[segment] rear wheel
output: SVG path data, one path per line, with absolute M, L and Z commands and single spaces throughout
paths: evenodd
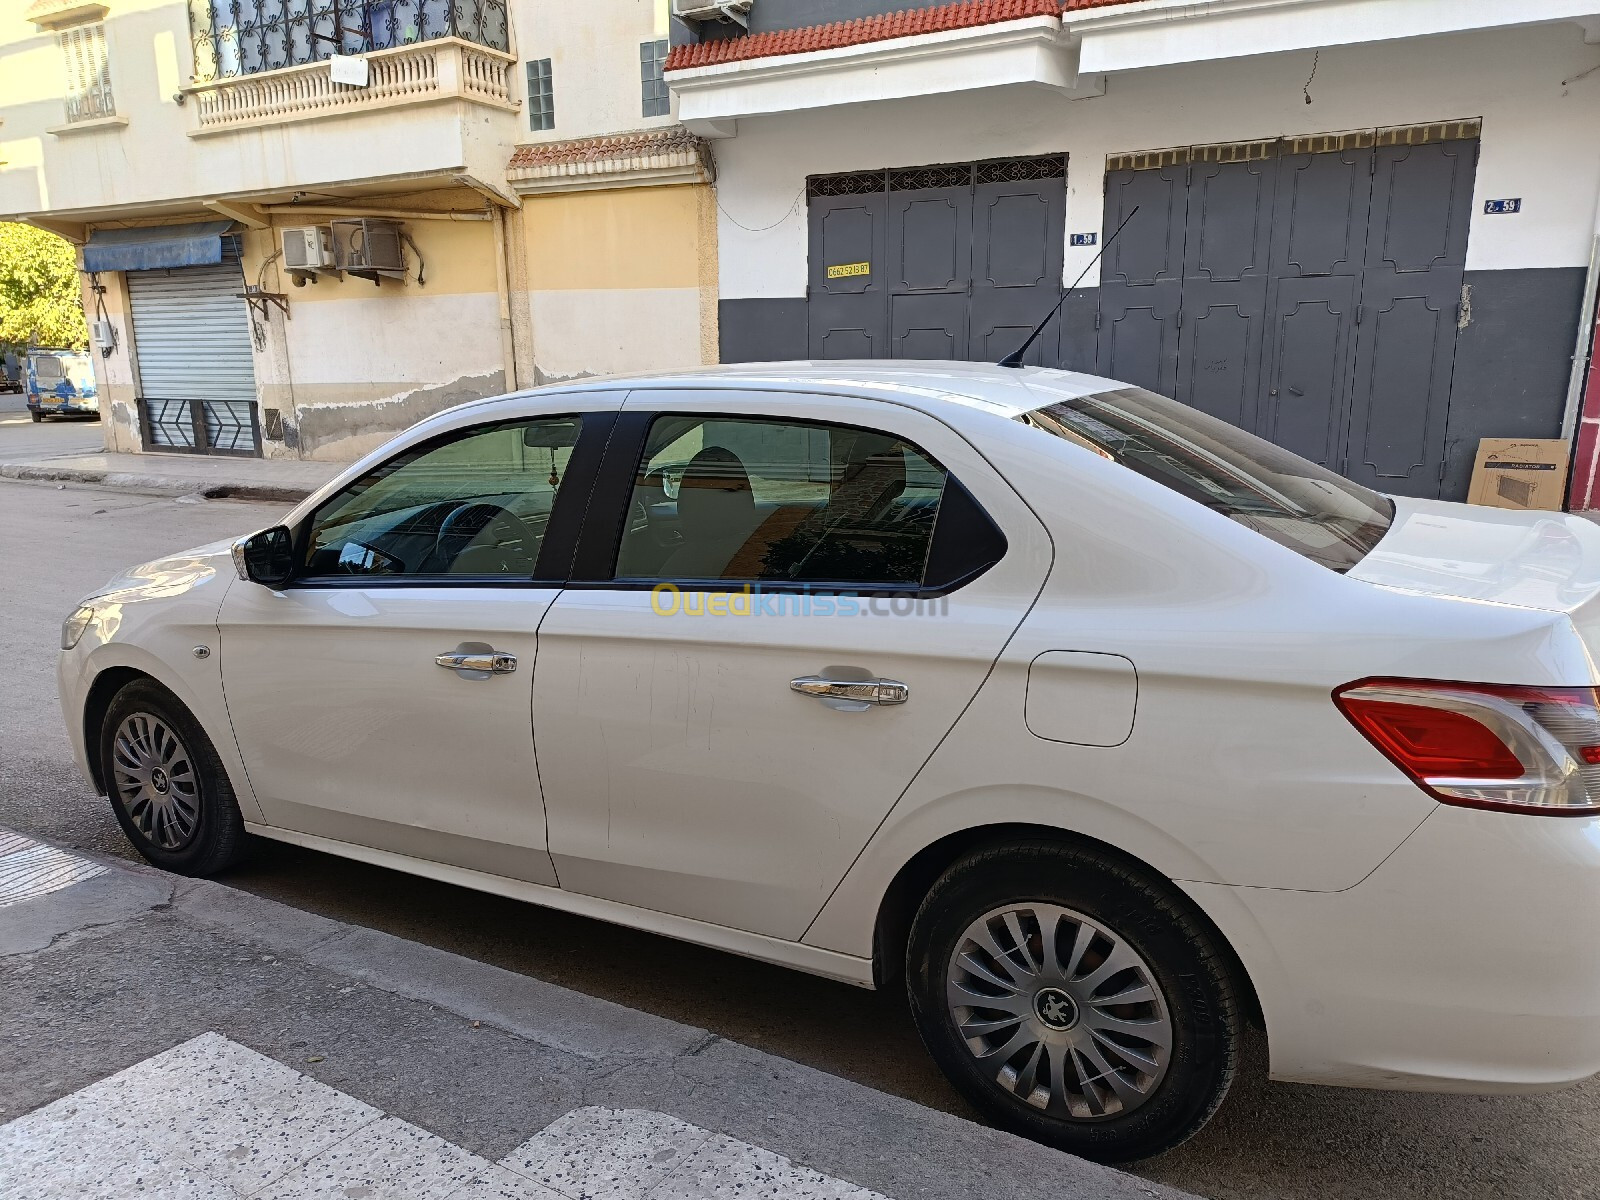
M 232 786 L 209 738 L 192 715 L 170 692 L 149 680 L 127 684 L 112 700 L 100 731 L 100 762 L 108 794 L 120 825 L 136 849 L 154 865 L 183 875 L 211 875 L 237 862 L 247 848 L 248 837 Z
M 977 851 L 954 865 L 931 889 L 914 922 L 908 954 L 908 985 L 913 1011 L 928 1049 L 959 1091 L 990 1119 L 1014 1132 L 1100 1162 L 1124 1162 L 1160 1153 L 1196 1134 L 1221 1104 L 1234 1074 L 1240 1023 L 1236 990 L 1214 938 L 1172 891 L 1111 857 L 1043 840 Z

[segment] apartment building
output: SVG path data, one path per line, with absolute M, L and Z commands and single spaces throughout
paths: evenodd
M 609 0 L 591 15 L 524 0 L 34 0 L 0 12 L 0 215 L 50 228 L 79 245 L 109 449 L 353 459 L 413 422 L 452 404 L 552 379 L 653 365 L 697 365 L 715 356 L 714 227 L 704 144 L 676 125 L 662 75 L 668 36 L 667 0 Z
M 678 28 L 666 71 L 685 127 L 710 141 L 717 166 L 721 356 L 726 360 L 852 357 L 1002 358 L 1086 269 L 1088 278 L 1031 353 L 1034 361 L 1091 370 L 1171 394 L 1387 492 L 1463 499 L 1480 437 L 1577 438 L 1577 503 L 1591 506 L 1600 396 L 1580 409 L 1593 313 L 1600 158 L 1600 4 L 1586 0 L 992 0 L 922 5 L 898 0 L 730 0 L 679 5 L 695 17 Z

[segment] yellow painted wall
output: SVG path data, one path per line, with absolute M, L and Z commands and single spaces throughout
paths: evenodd
M 513 285 L 514 322 L 526 312 L 532 370 L 524 372 L 523 382 L 544 382 L 587 375 L 687 368 L 717 362 L 716 226 L 714 193 L 706 184 L 680 184 L 525 196 L 518 227 L 524 270 Z
M 534 291 L 630 288 L 684 288 L 699 287 L 702 251 L 699 214 L 703 186 L 685 185 L 584 191 L 525 198 L 523 211 L 524 231 L 528 253 L 528 287 Z

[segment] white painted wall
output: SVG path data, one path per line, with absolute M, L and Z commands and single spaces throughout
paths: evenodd
M 1068 231 L 1101 231 L 1104 162 L 1109 154 L 1184 145 L 1482 117 L 1483 139 L 1468 263 L 1473 270 L 1587 265 L 1600 186 L 1600 70 L 1565 87 L 1561 82 L 1600 64 L 1600 52 L 1574 23 L 1323 50 L 1307 106 L 1302 89 L 1313 66 L 1311 51 L 1129 72 L 1108 77 L 1106 95 L 1074 101 L 1039 86 L 829 108 L 740 121 L 738 136 L 714 143 L 718 169 L 721 298 L 799 297 L 806 284 L 807 224 L 804 187 L 807 174 L 1067 151 L 1069 155 Z M 1517 196 L 1525 201 L 1521 216 L 1484 216 L 1484 199 Z M 1070 281 L 1088 264 L 1095 251 L 1067 249 L 1065 276 Z
M 668 37 L 668 0 L 591 0 L 560 4 L 539 0 L 511 0 L 511 17 L 516 34 L 517 78 L 514 94 L 524 100 L 524 113 L 519 116 L 518 144 L 557 141 L 672 125 L 673 116 L 646 118 L 642 112 L 639 49 L 641 42 Z M 551 58 L 556 124 L 553 130 L 530 131 L 526 109 L 526 61 Z

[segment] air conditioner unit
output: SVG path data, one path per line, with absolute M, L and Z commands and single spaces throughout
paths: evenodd
M 291 272 L 313 272 L 333 269 L 334 263 L 332 233 L 328 225 L 301 226 L 280 229 L 284 268 Z
M 378 282 L 381 277 L 403 279 L 407 273 L 402 242 L 403 231 L 400 223 L 392 220 L 371 218 L 348 218 L 331 221 L 334 264 L 341 271 Z
M 697 25 L 699 22 L 711 20 L 727 20 L 748 28 L 748 14 L 755 0 L 672 0 L 672 11 L 674 16 Z

